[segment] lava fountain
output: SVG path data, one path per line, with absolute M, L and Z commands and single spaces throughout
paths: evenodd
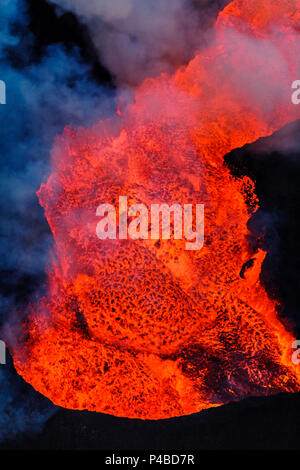
M 291 84 L 300 70 L 300 0 L 236 0 L 229 4 L 219 15 L 210 45 L 173 76 L 164 75 L 144 82 L 136 92 L 134 103 L 114 118 L 101 122 L 89 129 L 66 129 L 63 135 L 57 138 L 52 153 L 52 173 L 46 184 L 42 184 L 38 196 L 55 239 L 55 246 L 48 272 L 48 295 L 28 307 L 28 315 L 17 344 L 11 346 L 17 372 L 37 390 L 62 407 L 81 410 L 85 409 L 129 418 L 156 419 L 185 415 L 252 395 L 268 395 L 283 391 L 294 392 L 300 390 L 300 370 L 291 362 L 293 336 L 278 319 L 275 302 L 269 298 L 260 281 L 260 272 L 266 253 L 250 244 L 247 223 L 259 205 L 250 178 L 235 179 L 223 162 L 223 157 L 230 151 L 270 134 L 288 122 L 300 117 L 299 108 L 291 103 Z M 185 251 L 185 240 L 99 240 L 96 235 L 96 209 L 102 202 L 116 205 L 120 195 L 127 195 L 129 203 L 205 204 L 205 240 L 203 250 Z

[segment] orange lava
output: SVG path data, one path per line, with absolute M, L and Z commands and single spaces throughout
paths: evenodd
M 166 75 L 146 81 L 137 91 L 134 104 L 113 119 L 101 122 L 90 129 L 66 129 L 62 137 L 57 138 L 52 154 L 52 174 L 47 183 L 42 185 L 38 195 L 55 239 L 55 251 L 49 273 L 48 295 L 29 307 L 29 316 L 24 327 L 27 334 L 12 351 L 17 371 L 37 390 L 62 407 L 95 411 L 131 418 L 156 419 L 185 415 L 251 395 L 267 395 L 285 391 L 294 392 L 300 390 L 300 370 L 291 361 L 293 337 L 277 318 L 275 301 L 270 300 L 259 278 L 266 252 L 250 249 L 247 222 L 259 205 L 250 178 L 235 179 L 223 163 L 223 157 L 231 150 L 270 134 L 288 122 L 300 117 L 299 107 L 291 104 L 291 83 L 299 77 L 300 0 L 235 0 L 219 15 L 209 48 L 200 51 L 190 63 L 171 77 Z M 185 251 L 185 240 L 99 240 L 96 235 L 96 208 L 103 203 L 117 204 L 120 195 L 128 195 L 128 203 L 205 204 L 205 242 L 202 251 Z

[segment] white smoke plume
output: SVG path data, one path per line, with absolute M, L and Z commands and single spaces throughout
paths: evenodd
M 139 83 L 146 77 L 152 77 L 164 72 L 172 72 L 192 58 L 196 50 L 205 43 L 204 31 L 208 29 L 215 21 L 218 12 L 228 1 L 222 0 L 90 0 L 50 0 L 64 11 L 70 11 L 77 15 L 83 23 L 87 25 L 91 38 L 98 52 L 100 61 L 105 65 L 116 78 L 117 82 L 135 85 Z

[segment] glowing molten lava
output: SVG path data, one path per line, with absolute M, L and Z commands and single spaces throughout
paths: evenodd
M 55 252 L 49 274 L 48 295 L 31 307 L 25 327 L 29 334 L 13 351 L 15 364 L 19 373 L 40 392 L 60 406 L 75 409 L 87 409 L 131 418 L 156 419 L 188 414 L 250 395 L 263 395 L 300 389 L 300 371 L 291 362 L 292 337 L 277 318 L 274 302 L 269 299 L 259 280 L 260 270 L 266 253 L 250 247 L 247 222 L 257 207 L 253 184 L 248 178 L 235 179 L 223 163 L 224 154 L 270 133 L 299 116 L 299 108 L 291 104 L 291 83 L 299 76 L 300 2 L 295 0 L 237 0 L 228 5 L 219 16 L 211 46 L 197 54 L 190 64 L 171 77 L 165 75 L 145 82 L 136 93 L 135 103 L 114 119 L 100 123 L 91 129 L 66 130 L 63 136 L 57 139 L 52 155 L 52 175 L 37 193 L 55 239 Z M 205 244 L 201 251 L 185 251 L 185 240 L 99 240 L 96 235 L 96 207 L 104 202 L 116 205 L 120 195 L 126 195 L 129 203 L 205 204 Z

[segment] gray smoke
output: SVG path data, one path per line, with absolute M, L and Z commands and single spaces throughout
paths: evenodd
M 63 10 L 74 12 L 87 26 L 102 63 L 109 69 L 119 82 L 135 85 L 141 82 L 145 78 L 152 77 L 164 72 L 172 72 L 192 58 L 196 50 L 205 44 L 204 31 L 214 23 L 219 8 L 229 2 L 224 0 L 115 0 L 50 0 Z

